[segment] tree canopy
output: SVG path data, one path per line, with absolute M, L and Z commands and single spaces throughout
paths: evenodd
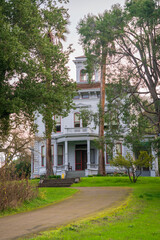
M 105 120 L 111 123 L 117 119 L 116 114 L 121 114 L 123 109 L 123 119 L 128 125 L 128 133 L 132 133 L 132 137 L 135 138 L 145 133 L 146 126 L 153 130 L 152 133 L 157 135 L 157 146 L 159 146 L 160 137 L 160 53 L 159 49 L 160 45 L 160 11 L 159 0 L 127 0 L 123 8 L 118 4 L 113 6 L 110 11 L 106 11 L 98 16 L 90 15 L 81 20 L 78 26 L 78 30 L 80 34 L 80 38 L 87 58 L 87 65 L 86 70 L 92 73 L 94 65 L 101 69 L 102 63 L 102 53 L 106 52 L 106 57 L 105 66 L 106 70 L 105 74 L 107 93 L 107 101 L 108 115 L 104 116 Z M 112 130 L 112 138 L 121 137 L 126 129 L 121 124 L 121 134 L 118 129 L 111 126 Z M 111 95 L 108 86 L 112 83 L 112 97 Z M 135 139 L 128 139 L 129 142 Z
M 52 129 L 54 124 L 53 120 L 50 116 L 56 114 L 65 114 L 70 109 L 72 100 L 73 92 L 75 88 L 74 84 L 69 80 L 67 62 L 71 49 L 69 46 L 68 51 L 63 51 L 62 45 L 59 39 L 62 38 L 67 31 L 66 27 L 68 23 L 68 14 L 65 8 L 57 5 L 57 1 L 45 0 L 7 0 L 2 0 L 0 7 L 0 46 L 1 50 L 0 55 L 0 100 L 1 104 L 0 111 L 0 120 L 1 128 L 6 135 L 8 128 L 11 114 L 25 114 L 25 117 L 33 118 L 33 114 L 36 110 L 43 115 L 43 120 L 48 123 L 48 128 Z M 68 1 L 58 1 L 64 3 Z

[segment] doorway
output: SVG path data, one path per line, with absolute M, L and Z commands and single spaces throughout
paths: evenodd
M 76 171 L 85 170 L 87 167 L 87 150 L 77 150 L 76 148 L 75 155 L 75 167 Z

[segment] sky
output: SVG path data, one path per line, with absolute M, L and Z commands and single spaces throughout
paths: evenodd
M 84 55 L 83 49 L 79 43 L 79 36 L 77 32 L 76 28 L 80 20 L 84 18 L 84 16 L 90 13 L 97 15 L 102 13 L 106 10 L 110 10 L 112 5 L 119 3 L 122 7 L 124 5 L 125 1 L 126 0 L 69 0 L 69 4 L 65 4 L 65 8 L 67 8 L 70 16 L 70 20 L 69 18 L 70 23 L 68 26 L 69 34 L 66 35 L 67 38 L 65 43 L 63 44 L 65 50 L 69 44 L 73 44 L 73 49 L 75 49 L 73 53 L 70 56 L 69 65 L 70 69 L 70 73 L 69 74 L 72 79 L 76 80 L 76 72 L 75 65 L 73 61 L 76 57 Z

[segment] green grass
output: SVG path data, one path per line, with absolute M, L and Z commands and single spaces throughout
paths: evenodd
M 38 197 L 30 201 L 26 201 L 20 206 L 14 209 L 10 209 L 0 212 L 0 217 L 2 217 L 8 215 L 12 215 L 17 213 L 30 211 L 39 208 L 44 207 L 57 202 L 65 199 L 71 196 L 78 191 L 76 189 L 62 188 L 39 188 L 39 192 Z M 36 184 L 37 182 L 38 181 L 34 181 L 33 184 Z
M 87 177 L 81 178 L 81 182 L 77 183 L 72 185 L 72 187 L 95 187 L 112 186 L 122 186 L 133 187 L 137 187 L 142 185 L 151 184 L 160 184 L 160 178 L 156 177 L 157 178 L 149 177 L 139 177 L 137 181 L 137 183 L 132 183 L 130 182 L 128 177 L 111 177 L 105 176 L 107 177 L 100 177 L 102 176 L 96 177 L 96 176 L 94 177 Z
M 81 183 L 74 185 L 77 186 L 129 186 L 133 188 L 133 192 L 125 204 L 120 207 L 116 209 L 112 209 L 94 218 L 87 220 L 80 221 L 57 230 L 51 231 L 47 231 L 38 236 L 31 239 L 38 240 L 77 240 L 144 240 L 159 240 L 160 238 L 160 178 L 140 178 L 136 184 L 131 184 L 127 178 L 123 177 L 89 177 L 87 178 L 83 178 Z

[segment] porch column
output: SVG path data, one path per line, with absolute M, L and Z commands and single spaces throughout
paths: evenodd
M 65 170 L 68 170 L 68 142 L 69 141 L 65 140 Z
M 88 138 L 87 143 L 87 169 L 90 169 L 90 140 Z
M 54 146 L 54 168 L 56 172 L 57 162 L 57 143 L 55 141 Z

